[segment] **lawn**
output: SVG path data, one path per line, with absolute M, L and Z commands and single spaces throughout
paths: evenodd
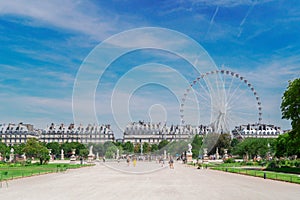
M 66 164 L 50 164 L 42 165 L 34 164 L 26 166 L 22 166 L 21 164 L 11 164 L 9 165 L 5 164 L 1 164 L 0 167 L 0 181 L 23 177 L 27 177 L 30 176 L 43 174 L 50 173 L 63 172 L 67 170 L 68 169 L 81 168 L 79 167 L 91 166 L 89 165 Z
M 211 168 L 211 169 L 224 171 L 232 173 L 236 173 L 246 175 L 258 177 L 275 180 L 283 181 L 300 184 L 300 176 L 295 174 L 290 174 L 282 173 L 267 171 L 257 170 L 251 169 L 235 168 L 217 167 L 216 167 Z

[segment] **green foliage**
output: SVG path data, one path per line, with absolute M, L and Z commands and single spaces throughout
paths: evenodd
M 185 151 L 186 151 L 188 146 L 188 142 L 186 141 L 180 140 L 182 141 L 174 141 L 170 143 L 163 148 L 159 151 L 159 154 L 162 154 L 165 149 L 170 155 L 176 156 L 174 155 L 178 154 L 179 154 L 179 155 Z
M 23 150 L 24 146 L 25 148 L 25 144 L 23 143 L 19 144 L 15 144 L 13 145 L 14 153 L 15 154 L 21 155 L 24 153 Z
M 151 151 L 151 145 L 149 143 L 145 142 L 144 144 L 143 142 L 143 153 L 147 153 Z
M 123 149 L 125 152 L 132 153 L 134 152 L 134 147 L 133 143 L 132 143 L 129 141 L 127 141 L 127 142 L 123 144 Z
M 89 150 L 87 149 L 80 149 L 79 152 L 79 156 L 86 158 L 88 155 L 89 154 Z
M 217 148 L 219 149 L 219 153 L 222 154 L 224 153 L 224 149 L 228 149 L 229 151 L 227 152 L 229 152 L 232 150 L 230 149 L 231 145 L 231 138 L 229 134 L 219 134 L 213 133 L 205 136 L 203 140 L 203 147 L 208 149 L 208 154 L 215 154 Z
M 57 142 L 49 142 L 51 143 L 47 143 L 46 146 L 48 149 L 51 149 L 51 153 L 56 156 L 59 156 L 61 153 L 61 148 L 59 143 Z
M 121 146 L 117 146 L 113 145 L 111 147 L 110 145 L 106 151 L 105 156 L 105 157 L 109 159 L 115 158 L 116 154 L 117 154 L 117 150 L 119 150 L 119 154 L 120 156 L 123 152 L 123 150 Z
M 235 162 L 234 158 L 227 158 L 229 159 L 225 159 L 224 162 L 225 163 L 235 163 Z
M 296 155 L 300 156 L 300 78 L 299 78 L 292 81 L 289 81 L 289 84 L 287 89 L 283 94 L 281 106 L 282 116 L 283 119 L 291 120 L 292 130 L 288 134 L 284 134 L 284 135 L 278 138 L 276 148 L 276 155 L 279 156 L 283 156 Z
M 108 149 L 109 147 L 114 146 L 116 146 L 112 143 L 114 142 L 108 141 L 104 143 L 103 147 L 104 155 L 105 153 Z
M 141 148 L 140 150 L 140 144 L 138 143 L 134 145 L 134 153 L 140 153 Z
M 159 150 L 163 148 L 170 143 L 168 142 L 170 141 L 164 140 L 163 140 L 158 144 L 158 148 Z
M 0 142 L 0 152 L 4 158 L 6 154 L 7 153 L 9 152 L 9 149 L 5 143 Z
M 105 154 L 104 148 L 104 144 L 103 143 L 99 143 L 95 144 L 96 143 L 90 143 L 89 145 L 88 143 L 88 147 L 87 151 L 89 149 L 92 144 L 93 146 L 93 154 L 95 154 L 96 156 L 97 152 L 100 156 L 104 156 Z
M 234 153 L 237 154 L 241 156 L 247 155 L 249 158 L 253 158 L 258 155 L 262 157 L 262 158 L 266 156 L 269 150 L 270 152 L 272 148 L 269 148 L 268 145 L 269 144 L 272 146 L 274 143 L 274 139 L 264 138 L 247 138 L 240 142 L 234 149 Z
M 291 120 L 291 123 L 293 131 L 290 133 L 295 136 L 300 136 L 300 78 L 294 80 L 289 82 L 289 85 L 287 89 L 284 93 L 282 99 L 281 108 L 282 114 L 282 118 L 285 119 Z
M 28 139 L 23 149 L 23 151 L 28 157 L 32 157 L 39 158 L 40 162 L 40 164 L 44 164 L 45 163 L 50 159 L 49 154 L 49 153 L 48 149 L 39 142 L 38 141 L 36 138 L 32 138 Z
M 240 142 L 237 138 L 233 138 L 231 141 L 231 147 L 233 148 L 239 144 Z
M 154 152 L 158 150 L 158 145 L 156 144 L 152 144 L 151 147 L 151 152 Z
M 201 153 L 200 151 L 202 150 L 203 138 L 198 135 L 195 135 L 191 144 L 192 146 L 192 150 L 193 158 L 198 158 L 199 156 L 199 152 Z
M 76 149 L 75 154 L 79 155 L 80 151 L 80 149 L 84 149 L 88 148 L 83 144 L 78 142 L 65 142 L 67 143 L 63 143 L 61 147 L 64 151 L 64 153 L 68 156 L 66 157 L 70 157 L 72 154 L 72 149 Z
M 289 156 L 296 155 L 300 156 L 300 137 L 294 137 L 292 133 L 289 133 L 291 132 L 280 135 L 277 139 L 275 144 L 276 154 L 274 154 L 278 157 L 285 157 Z

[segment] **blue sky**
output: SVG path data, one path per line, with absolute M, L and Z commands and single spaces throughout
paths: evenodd
M 253 84 L 261 99 L 263 106 L 263 122 L 279 125 L 284 129 L 290 128 L 289 121 L 281 120 L 280 105 L 282 95 L 290 80 L 300 77 L 300 3 L 296 0 L 285 1 L 277 0 L 235 0 L 190 0 L 142 1 L 138 0 L 126 1 L 73 1 L 69 0 L 37 1 L 17 1 L 11 0 L 0 2 L 0 123 L 21 122 L 31 123 L 40 128 L 44 128 L 52 122 L 69 124 L 74 121 L 72 107 L 73 86 L 82 63 L 96 46 L 113 35 L 133 28 L 158 27 L 174 30 L 184 34 L 198 42 L 208 53 L 218 68 L 228 69 L 243 75 Z M 179 74 L 190 82 L 199 75 L 186 61 L 171 53 L 158 50 L 144 49 L 121 56 L 111 64 L 103 74 L 95 93 L 95 110 L 99 123 L 111 123 L 118 136 L 122 127 L 117 127 L 111 105 L 113 92 L 117 93 L 118 100 L 115 104 L 122 105 L 126 100 L 121 98 L 129 95 L 117 83 L 121 80 L 128 85 L 131 80 L 154 78 L 153 84 L 141 85 L 131 94 L 128 109 L 133 120 L 157 121 L 166 120 L 170 123 L 178 123 L 178 108 L 179 103 L 171 89 L 154 83 L 158 78 L 171 80 Z M 147 63 L 158 63 L 169 67 L 152 68 Z M 141 42 L 151 43 L 156 41 L 146 40 Z

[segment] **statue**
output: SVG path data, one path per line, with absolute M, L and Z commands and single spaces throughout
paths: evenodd
M 119 149 L 117 149 L 116 159 L 119 159 Z
M 94 155 L 93 152 L 93 145 L 91 145 L 89 149 L 89 155 Z
M 11 148 L 10 153 L 9 162 L 13 162 L 14 160 L 14 150 L 15 149 Z
M 65 150 L 61 149 L 61 160 L 64 160 L 64 151 Z
M 187 151 L 188 154 L 192 154 L 192 146 L 189 142 L 188 147 L 188 153 Z
M 91 145 L 89 149 L 88 159 L 88 163 L 92 163 L 94 158 L 93 149 L 93 145 Z

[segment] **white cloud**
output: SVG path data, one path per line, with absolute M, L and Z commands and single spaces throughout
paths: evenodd
M 0 94 L 0 101 L 1 105 L 0 112 L 6 114 L 0 116 L 0 121 L 3 123 L 7 123 L 12 122 L 17 123 L 21 121 L 33 124 L 39 128 L 44 128 L 54 120 L 53 122 L 58 123 L 71 123 L 72 117 L 72 103 L 71 99 L 65 98 L 55 98 L 39 97 L 19 95 Z M 6 100 L 9 99 L 9 101 Z
M 39 1 L 31 0 L 25 1 L 12 0 L 8 1 L 0 1 L 0 15 L 15 16 L 20 16 L 27 17 L 27 20 L 22 22 L 30 26 L 50 26 L 70 30 L 88 35 L 97 40 L 100 40 L 119 30 L 124 26 L 129 26 L 127 24 L 120 22 L 119 16 L 116 14 L 100 8 L 87 1 L 58 0 L 46 1 Z M 123 19 L 127 17 L 122 16 Z

